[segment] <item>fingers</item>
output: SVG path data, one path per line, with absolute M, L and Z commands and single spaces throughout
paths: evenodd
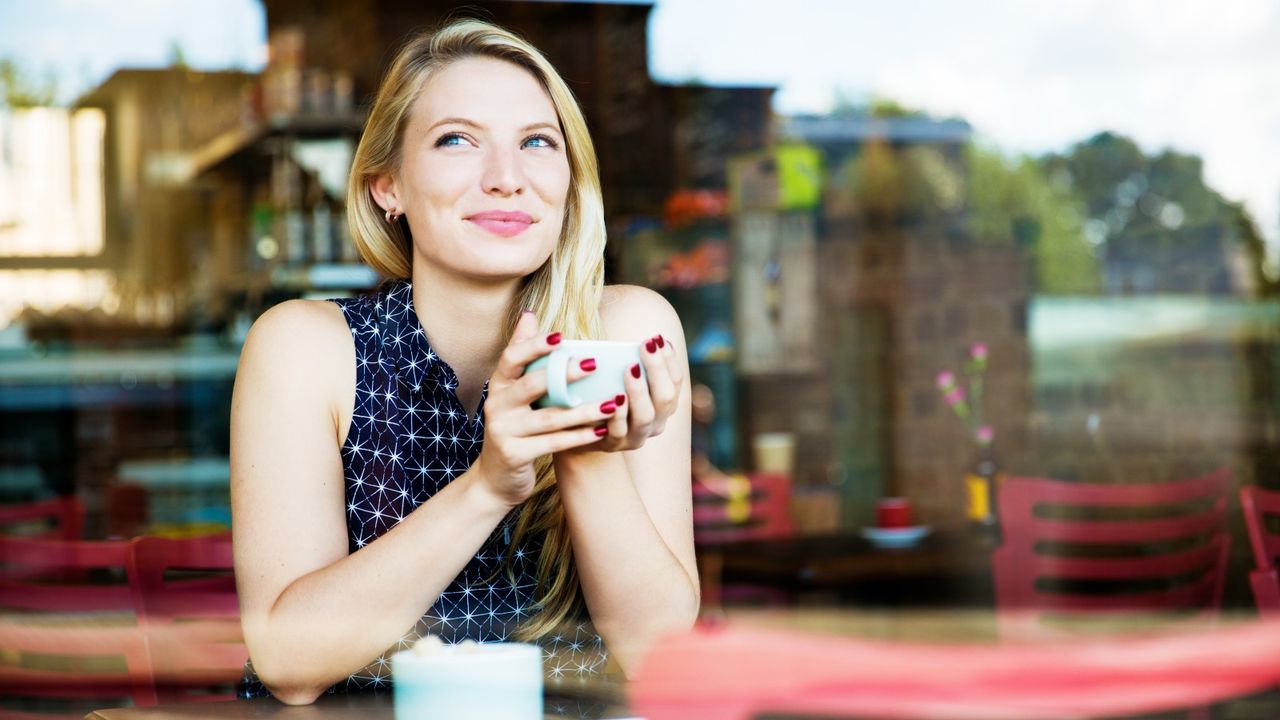
M 669 349 L 664 337 L 659 335 L 645 342 L 642 348 L 641 359 L 648 377 L 648 387 L 656 418 L 660 425 L 674 410 L 678 394 L 679 386 L 673 378 L 670 369 L 671 364 L 668 360 L 673 353 L 669 353 Z
M 529 310 L 523 310 L 519 317 L 508 344 L 513 344 L 533 338 L 537 333 L 538 326 L 536 314 Z
M 531 404 L 546 394 L 548 385 L 546 371 L 542 369 L 537 369 L 526 373 L 513 383 L 512 391 L 513 395 L 513 402 L 525 405 Z M 575 357 L 570 360 L 566 374 L 567 383 L 571 384 L 588 376 L 596 371 L 596 362 L 594 358 L 581 358 Z
M 626 389 L 628 413 L 627 424 L 627 434 L 631 444 L 642 443 L 649 435 L 649 428 L 655 417 L 655 409 L 646 380 L 641 373 L 640 363 L 630 367 L 624 379 Z M 646 354 L 646 348 L 642 347 L 641 354 Z
M 528 441 L 532 444 L 532 456 L 554 453 L 585 446 L 598 442 L 601 438 L 594 427 L 588 426 L 566 430 L 533 438 Z
M 585 426 L 593 427 L 609 420 L 619 411 L 615 398 L 598 403 L 569 409 L 563 408 L 545 408 L 533 411 L 512 428 L 517 435 L 534 436 L 558 432 L 566 429 Z
M 499 359 L 494 376 L 503 380 L 510 381 L 519 378 L 524 372 L 524 368 L 532 361 L 547 354 L 561 342 L 561 334 L 555 331 L 542 336 L 537 333 L 537 321 L 532 312 L 524 311 L 511 338 Z
M 627 401 L 627 393 L 617 394 L 614 400 L 617 410 L 602 427 L 606 432 L 600 439 L 608 446 L 617 447 L 626 440 L 629 430 L 630 405 Z

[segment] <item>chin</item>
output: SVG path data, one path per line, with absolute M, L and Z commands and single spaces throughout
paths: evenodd
M 548 262 L 554 245 L 544 248 L 535 248 L 525 243 L 471 243 L 464 245 L 455 245 L 450 252 L 439 248 L 433 252 L 420 254 L 417 259 L 450 273 L 480 281 L 491 282 L 523 278 L 535 272 Z
M 537 271 L 548 261 L 549 257 L 527 258 L 517 258 L 508 256 L 500 259 L 494 258 L 482 259 L 469 263 L 464 267 L 456 268 L 461 273 L 479 279 L 497 281 L 523 278 Z

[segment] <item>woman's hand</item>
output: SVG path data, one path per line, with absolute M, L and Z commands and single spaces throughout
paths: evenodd
M 679 397 L 685 382 L 683 365 L 670 342 L 663 335 L 657 335 L 641 344 L 641 359 L 645 373 L 641 375 L 639 365 L 629 368 L 624 380 L 627 393 L 614 399 L 617 410 L 604 424 L 607 434 L 587 449 L 597 451 L 622 451 L 641 448 L 648 439 L 660 435 L 665 429 L 667 421 L 677 409 Z
M 480 470 L 479 476 L 497 498 L 512 507 L 526 500 L 533 492 L 535 480 L 533 462 L 540 456 L 596 443 L 605 432 L 600 425 L 618 413 L 610 403 L 568 409 L 554 408 L 532 409 L 531 404 L 547 392 L 547 384 L 544 370 L 525 374 L 525 366 L 550 352 L 560 343 L 560 334 L 537 335 L 537 318 L 528 311 L 522 314 L 490 380 L 485 407 L 485 435 L 483 449 L 474 466 Z M 594 364 L 580 357 L 571 365 L 568 380 L 573 382 L 589 374 Z

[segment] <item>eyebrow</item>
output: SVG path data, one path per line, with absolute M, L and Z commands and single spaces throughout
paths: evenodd
M 482 130 L 486 128 L 481 124 L 471 120 L 463 118 L 443 118 L 435 123 L 427 129 L 428 133 L 443 125 L 458 124 Z M 518 129 L 521 133 L 539 129 L 550 129 L 560 133 L 561 131 L 558 125 L 547 122 L 535 122 Z

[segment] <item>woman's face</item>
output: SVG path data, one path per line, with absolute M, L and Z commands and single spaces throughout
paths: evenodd
M 473 278 L 494 280 L 524 277 L 541 267 L 551 255 L 560 236 L 570 178 L 568 158 L 555 107 L 541 84 L 525 69 L 499 59 L 476 57 L 454 62 L 428 80 L 412 108 L 403 143 L 402 164 L 396 176 L 381 181 L 395 193 L 394 205 L 406 215 L 414 240 L 415 264 L 422 263 Z

